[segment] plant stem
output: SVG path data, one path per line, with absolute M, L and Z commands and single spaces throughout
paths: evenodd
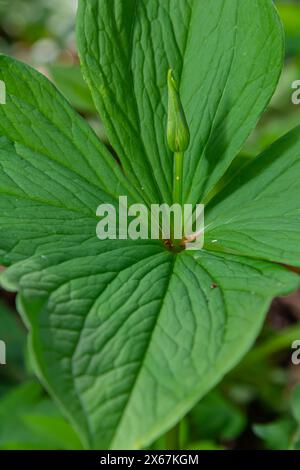
M 165 446 L 166 450 L 179 450 L 180 448 L 180 444 L 179 440 L 180 440 L 179 436 L 180 432 L 180 424 L 178 423 L 169 431 L 165 434 Z
M 183 165 L 183 157 L 184 153 L 182 152 L 175 152 L 174 155 L 174 172 L 173 193 L 173 203 L 182 204 L 182 187 Z
M 183 158 L 184 152 L 175 152 L 174 155 L 173 190 L 173 204 L 177 204 L 182 205 L 182 188 L 183 166 Z M 172 233 L 171 235 L 172 241 L 175 246 L 181 244 L 181 238 L 177 239 L 175 235 L 178 230 L 176 232 L 175 221 L 174 216 L 171 224 L 172 228 Z

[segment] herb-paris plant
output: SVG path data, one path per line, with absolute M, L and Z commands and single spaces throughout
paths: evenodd
M 297 289 L 300 283 L 298 276 L 276 263 L 300 266 L 299 222 L 300 128 L 295 129 L 247 166 L 219 195 L 211 199 L 212 191 L 235 157 L 272 96 L 282 67 L 283 37 L 281 26 L 271 0 L 80 0 L 78 18 L 78 45 L 84 75 L 91 89 L 95 103 L 121 165 L 117 164 L 106 148 L 45 77 L 24 64 L 4 56 L 0 56 L 0 77 L 7 85 L 7 104 L 0 107 L 0 191 L 1 262 L 8 267 L 0 279 L 5 288 L 18 291 L 18 308 L 30 330 L 30 342 L 40 378 L 77 429 L 86 448 L 137 448 L 145 446 L 173 425 L 238 362 L 257 336 L 272 297 Z M 173 158 L 167 143 L 167 71 L 172 67 L 180 85 L 180 94 L 190 130 L 190 143 L 183 162 L 183 202 L 206 203 L 205 249 L 195 252 L 184 250 L 178 253 L 167 250 L 161 240 L 98 240 L 95 235 L 97 206 L 102 202 L 117 205 L 119 195 L 127 195 L 129 202 L 172 202 Z

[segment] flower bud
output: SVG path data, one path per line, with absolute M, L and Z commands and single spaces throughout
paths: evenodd
M 168 73 L 168 114 L 167 133 L 167 137 L 168 145 L 171 151 L 175 153 L 180 152 L 186 151 L 189 145 L 190 139 L 190 135 L 188 126 L 187 122 L 179 95 L 179 91 L 175 80 L 173 76 L 173 72 L 171 68 Z

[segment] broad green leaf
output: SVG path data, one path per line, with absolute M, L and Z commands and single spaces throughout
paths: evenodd
M 66 167 L 19 143 L 13 143 L 2 137 L 0 141 L 0 183 L 1 187 L 0 210 L 1 238 L 0 254 L 2 263 L 7 264 L 27 257 L 39 251 L 41 257 L 45 256 L 48 250 L 52 251 L 69 245 L 74 246 L 80 243 L 96 234 L 96 209 L 101 202 L 115 203 L 115 199 L 108 195 L 95 185 L 86 181 L 83 177 Z
M 286 293 L 299 285 L 299 278 L 294 274 L 268 263 L 230 255 L 202 251 L 198 253 L 184 252 L 177 256 L 165 250 L 159 242 L 100 242 L 96 240 L 48 256 L 44 262 L 37 256 L 11 267 L 3 275 L 2 282 L 6 288 L 20 290 L 19 305 L 31 329 L 31 341 L 39 366 L 41 376 L 47 387 L 57 398 L 76 427 L 87 447 L 96 448 L 137 448 L 147 445 L 188 411 L 237 362 L 250 346 L 259 332 L 269 303 L 275 295 Z
M 225 187 L 235 179 L 238 175 L 243 167 L 247 165 L 251 161 L 253 157 L 247 154 L 240 153 L 234 160 L 228 169 L 223 176 L 219 181 L 214 187 L 207 197 L 208 201 L 209 201 L 221 191 Z
M 180 83 L 181 98 L 190 128 L 191 143 L 184 160 L 184 200 L 189 203 L 202 202 L 223 174 L 240 149 L 273 94 L 282 67 L 283 49 L 282 28 L 271 0 L 137 0 L 118 1 L 114 0 L 79 0 L 78 45 L 85 77 L 91 89 L 95 103 L 106 127 L 109 138 L 129 176 L 134 175 L 136 183 L 147 187 L 150 196 L 155 198 L 155 180 L 165 203 L 171 201 L 173 159 L 166 142 L 167 102 L 167 71 L 171 67 Z
M 63 168 L 73 171 L 74 177 L 80 176 L 93 186 L 100 188 L 115 197 L 121 194 L 133 194 L 137 197 L 136 192 L 127 182 L 118 166 L 108 151 L 85 121 L 79 117 L 48 79 L 30 67 L 6 56 L 0 55 L 0 80 L 5 81 L 7 93 L 7 101 L 5 105 L 0 106 L 0 136 L 6 136 L 11 142 L 21 145 L 25 152 L 33 152 L 41 159 L 60 164 Z
M 0 263 L 9 265 L 11 262 L 25 258 L 38 251 L 43 255 L 50 249 L 79 244 L 96 233 L 96 210 L 99 204 L 104 202 L 116 205 L 119 194 L 128 195 L 129 201 L 134 202 L 143 200 L 139 194 L 128 182 L 115 161 L 87 124 L 77 115 L 47 79 L 33 69 L 5 56 L 0 56 L 0 79 L 5 80 L 7 91 L 7 104 L 0 106 L 0 132 L 4 137 L 0 137 L 0 216 L 1 234 Z
M 299 241 L 300 223 L 299 189 L 300 167 L 300 126 L 279 140 L 242 170 L 231 184 L 226 187 L 208 206 L 206 212 L 206 246 L 214 250 L 230 252 L 300 267 L 300 245 Z

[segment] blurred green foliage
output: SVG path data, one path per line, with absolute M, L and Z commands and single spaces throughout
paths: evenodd
M 272 422 L 267 424 L 257 424 L 253 426 L 254 433 L 263 440 L 267 448 L 277 450 L 300 450 L 300 384 L 294 388 L 289 401 L 289 409 L 287 415 Z
M 75 450 L 81 448 L 81 444 L 72 428 L 61 416 L 57 408 L 50 399 L 46 397 L 40 385 L 34 381 L 28 381 L 11 390 L 1 399 L 0 406 L 0 419 L 1 423 L 0 434 L 0 449 L 14 449 L 18 450 L 22 449 L 26 450 L 35 449 L 56 449 L 60 450 L 67 449 Z

